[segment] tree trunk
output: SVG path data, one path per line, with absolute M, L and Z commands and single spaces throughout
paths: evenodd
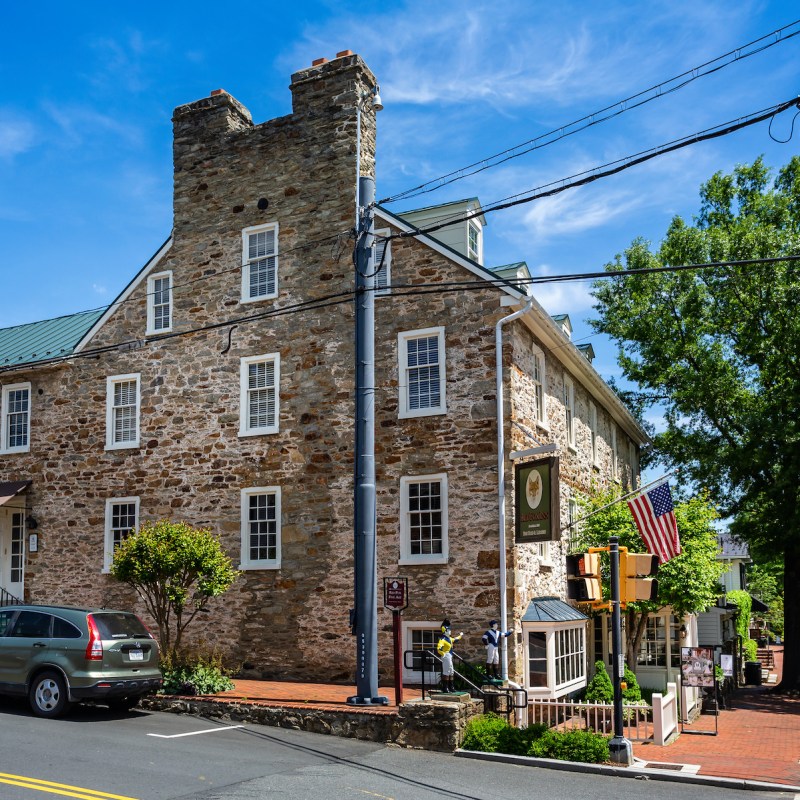
M 777 689 L 784 692 L 795 690 L 800 690 L 800 542 L 795 539 L 787 543 L 784 553 L 784 648 L 783 669 L 781 681 Z
M 626 622 L 626 640 L 625 645 L 627 666 L 635 673 L 637 664 L 637 659 L 643 634 L 644 634 L 649 613 L 648 611 L 638 613 L 631 610 L 626 612 L 627 619 Z

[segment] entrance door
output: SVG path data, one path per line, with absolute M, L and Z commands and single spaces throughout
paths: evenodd
M 11 509 L 4 509 L 0 515 L 0 588 L 21 601 L 23 597 L 24 557 L 24 512 Z

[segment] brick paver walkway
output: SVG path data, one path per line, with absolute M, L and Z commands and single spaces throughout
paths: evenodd
M 663 748 L 648 744 L 634 746 L 635 757 L 654 762 L 690 764 L 701 766 L 698 774 L 800 785 L 800 698 L 775 695 L 765 686 L 740 690 L 734 697 L 733 709 L 720 711 L 717 736 L 683 734 L 672 744 Z M 714 718 L 704 714 L 696 725 L 686 726 L 685 730 L 714 730 Z M 779 676 L 782 665 L 782 648 L 775 648 L 775 670 Z

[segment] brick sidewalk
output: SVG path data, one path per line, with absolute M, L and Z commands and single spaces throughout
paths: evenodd
M 734 709 L 720 711 L 717 736 L 683 734 L 672 744 L 662 748 L 651 744 L 635 744 L 634 756 L 651 762 L 699 765 L 699 775 L 746 779 L 800 785 L 800 698 L 772 694 L 766 686 L 739 690 L 734 697 Z M 685 730 L 714 730 L 714 718 L 704 714 L 695 725 L 685 726 Z M 782 663 L 782 648 L 775 648 L 775 670 L 779 676 Z

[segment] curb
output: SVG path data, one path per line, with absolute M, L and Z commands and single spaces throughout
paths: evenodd
M 675 772 L 643 768 L 632 769 L 627 767 L 564 761 L 560 760 L 463 750 L 459 748 L 454 753 L 455 757 L 468 758 L 531 767 L 535 767 L 591 774 L 595 774 L 643 780 L 644 779 L 692 784 L 739 790 L 754 790 L 793 793 L 800 793 L 800 786 L 750 780 L 698 775 L 689 773 Z

